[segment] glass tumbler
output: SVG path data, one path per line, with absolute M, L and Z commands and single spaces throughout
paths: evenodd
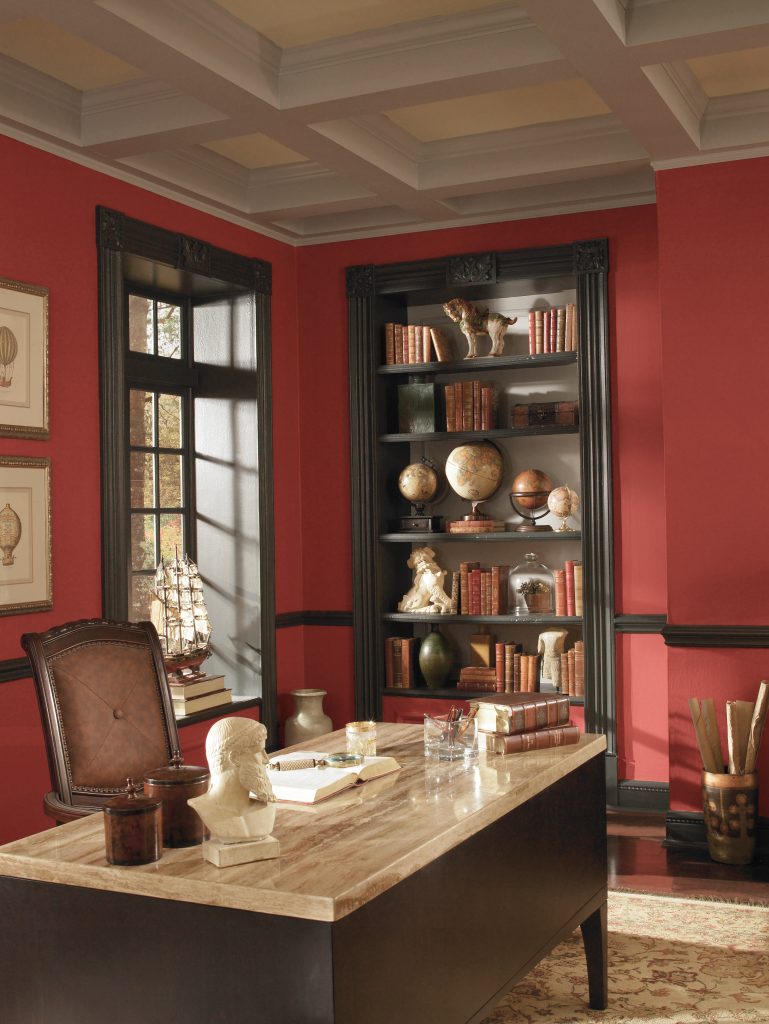
M 376 755 L 376 721 L 359 721 L 347 723 L 346 728 L 346 745 L 347 753 L 368 756 Z

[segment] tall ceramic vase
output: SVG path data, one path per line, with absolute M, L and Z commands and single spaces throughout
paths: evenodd
M 285 719 L 285 745 L 292 745 L 324 734 L 333 730 L 333 724 L 331 718 L 323 712 L 323 699 L 328 692 L 320 689 L 298 689 L 291 692 L 295 705 L 294 713 Z
M 454 656 L 451 645 L 447 638 L 435 628 L 422 640 L 419 650 L 418 659 L 420 671 L 429 689 L 434 690 L 441 689 L 444 685 L 454 662 Z

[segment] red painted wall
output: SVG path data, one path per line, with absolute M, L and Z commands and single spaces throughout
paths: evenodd
M 663 407 L 668 546 L 667 567 L 670 622 L 684 624 L 765 624 L 769 616 L 769 591 L 767 587 L 765 492 L 769 495 L 764 463 L 769 436 L 766 412 L 769 359 L 762 308 L 769 280 L 769 235 L 763 228 L 769 221 L 769 160 L 764 158 L 661 172 L 658 176 L 660 296 L 663 343 Z M 754 699 L 759 680 L 769 675 L 769 651 L 671 649 L 669 661 L 670 699 L 671 807 L 699 811 L 698 771 L 700 766 L 687 706 L 689 696 L 713 696 L 722 716 L 725 699 Z M 761 814 L 769 812 L 768 751 L 761 757 Z
M 665 488 L 661 412 L 661 345 L 658 295 L 656 213 L 654 206 L 403 235 L 303 248 L 298 253 L 299 292 L 303 309 L 313 312 L 313 344 L 302 347 L 300 369 L 303 421 L 301 445 L 305 500 L 314 506 L 303 518 L 304 607 L 315 609 L 349 609 L 351 605 L 351 515 L 350 511 L 347 316 L 344 268 L 350 265 L 430 258 L 452 253 L 563 244 L 580 239 L 608 237 L 610 250 L 609 303 L 610 307 L 613 439 L 614 457 L 617 610 L 626 614 L 664 614 L 666 610 Z M 647 646 L 641 645 L 633 649 L 632 671 L 617 680 L 624 702 L 623 736 L 630 737 L 638 715 L 645 729 L 657 730 L 659 743 L 636 742 L 626 761 L 639 779 L 667 782 L 667 684 L 664 655 L 655 650 L 646 671 Z M 328 685 L 332 706 L 338 706 L 350 692 L 351 677 L 344 668 L 350 641 L 342 629 L 329 632 L 325 649 L 341 668 Z M 388 717 L 403 712 L 393 698 L 386 703 Z
M 50 456 L 52 468 L 53 611 L 0 618 L 0 660 L 23 656 L 18 640 L 23 632 L 44 630 L 61 622 L 101 614 L 99 422 L 97 301 L 97 254 L 95 242 L 95 206 L 104 205 L 165 228 L 187 233 L 236 252 L 269 260 L 273 267 L 273 359 L 274 421 L 276 533 L 276 595 L 278 612 L 302 608 L 302 553 L 294 538 L 299 534 L 302 505 L 299 466 L 299 427 L 296 278 L 295 253 L 291 247 L 1 136 L 0 163 L 3 168 L 3 187 L 0 193 L 0 276 L 49 287 L 50 441 L 0 439 L 0 454 Z M 48 779 L 31 681 L 25 680 L 0 685 L 0 842 L 43 828 L 48 823 L 38 808 Z

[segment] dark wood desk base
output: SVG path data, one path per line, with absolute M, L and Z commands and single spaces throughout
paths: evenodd
M 590 1007 L 606 1007 L 606 842 L 603 756 L 598 757 L 338 922 L 327 923 L 10 878 L 0 878 L 0 1019 L 6 1024 L 290 1024 L 419 1024 L 429 1021 L 456 1024 L 481 1021 L 501 997 L 574 928 L 581 925 L 586 952 Z

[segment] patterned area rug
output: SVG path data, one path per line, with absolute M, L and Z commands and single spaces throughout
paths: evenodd
M 609 1008 L 602 1012 L 587 1008 L 587 984 L 584 951 L 579 930 L 560 945 L 502 1000 L 483 1024 L 578 1024 L 600 1021 L 604 1024 L 725 1024 L 731 1022 L 769 1022 L 769 908 L 730 903 L 610 892 L 608 916 L 609 942 Z

